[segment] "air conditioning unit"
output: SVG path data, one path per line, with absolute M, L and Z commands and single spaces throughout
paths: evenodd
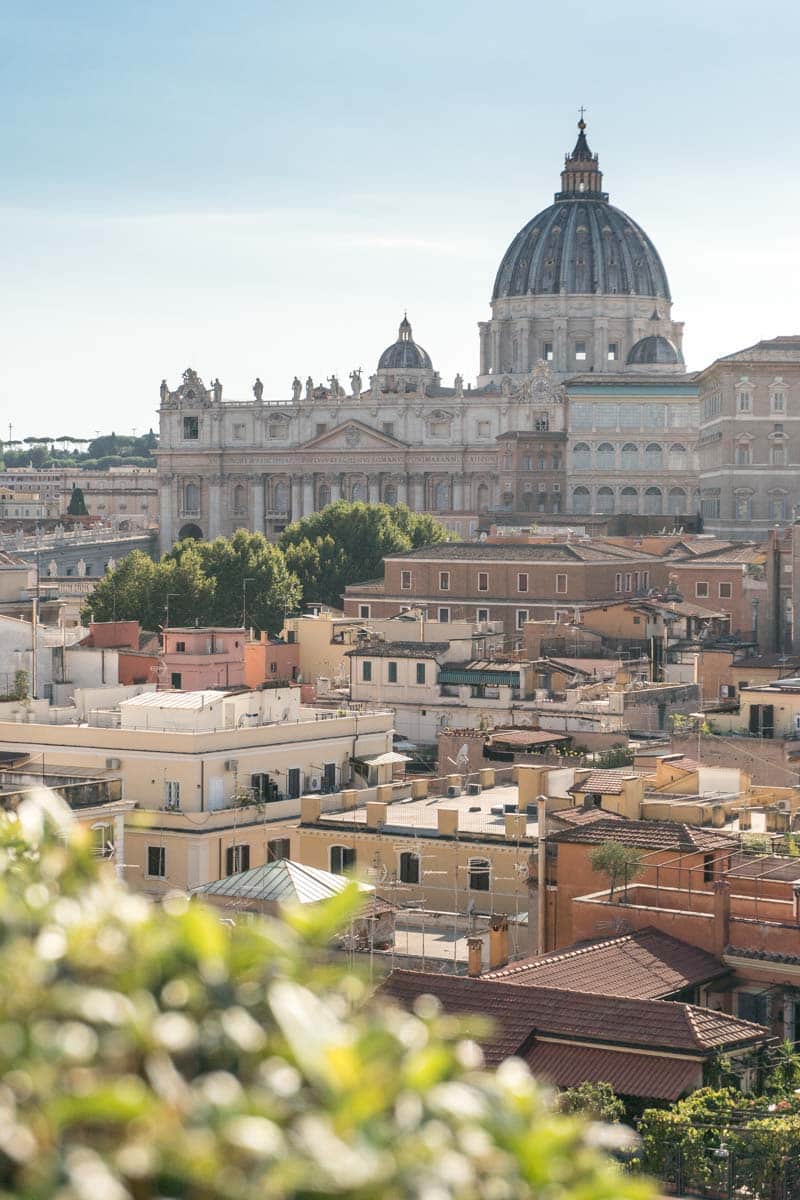
M 461 794 L 461 788 L 455 785 L 452 785 L 447 787 L 447 798 L 458 798 Z
M 235 772 L 238 767 L 238 760 L 234 759 L 224 760 L 224 770 L 227 772 Z
M 113 770 L 119 770 L 121 766 L 121 759 L 114 757 L 105 759 L 105 765 L 106 769 Z
M 480 795 L 482 790 L 480 783 L 473 782 L 468 785 L 468 794 L 473 796 Z

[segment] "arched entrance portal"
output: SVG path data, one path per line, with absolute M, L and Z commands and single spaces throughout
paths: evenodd
M 203 536 L 202 531 L 199 526 L 193 523 L 189 523 L 181 527 L 178 536 L 178 540 L 189 539 L 202 540 Z

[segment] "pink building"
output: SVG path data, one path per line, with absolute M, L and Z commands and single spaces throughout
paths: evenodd
M 208 627 L 173 628 L 163 630 L 164 647 L 161 658 L 163 666 L 160 676 L 160 688 L 188 691 L 244 686 L 245 680 L 245 647 L 247 635 L 243 628 Z
M 276 638 L 271 638 L 265 633 L 261 633 L 260 638 L 247 643 L 245 650 L 245 685 L 251 688 L 256 688 L 265 683 L 275 683 L 281 681 L 295 681 L 299 673 L 299 645 Z

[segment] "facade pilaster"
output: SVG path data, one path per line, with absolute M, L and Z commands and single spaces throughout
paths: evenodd
M 480 374 L 483 375 L 487 374 L 489 369 L 489 335 L 490 326 L 488 322 L 479 322 L 480 362 Z
M 303 516 L 307 516 L 314 512 L 314 485 L 313 476 L 304 476 L 302 484 L 302 504 Z
M 298 476 L 292 476 L 291 481 L 291 520 L 294 521 L 298 520 L 302 514 L 301 508 L 302 504 L 302 479 Z
M 408 482 L 406 477 L 402 477 L 398 480 L 397 487 L 397 493 L 398 503 L 408 504 Z
M 221 507 L 222 479 L 219 475 L 209 481 L 209 521 L 208 538 L 213 539 L 221 535 Z
M 368 501 L 371 503 L 377 503 L 380 499 L 379 481 L 377 477 L 373 476 L 368 476 Z
M 253 478 L 251 485 L 251 527 L 254 532 L 265 533 L 265 493 L 263 476 L 259 475 Z
M 162 554 L 170 550 L 175 541 L 174 493 L 175 477 L 172 473 L 161 477 L 159 488 L 159 547 Z

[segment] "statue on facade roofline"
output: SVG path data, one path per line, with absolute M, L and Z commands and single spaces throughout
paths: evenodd
M 461 398 L 463 397 L 463 376 L 459 373 L 455 375 L 454 386 L 456 397 Z
M 302 384 L 300 379 L 295 375 L 292 385 L 292 398 L 294 403 L 297 403 L 300 399 L 302 391 Z
M 311 400 L 314 388 L 314 384 L 313 380 L 311 376 L 309 376 L 306 381 L 305 387 L 306 391 L 306 400 Z
M 160 397 L 162 405 L 165 404 L 169 396 L 169 388 L 167 384 L 166 379 L 162 379 L 160 387 Z
M 362 386 L 361 368 L 351 371 L 350 379 L 353 397 L 359 399 L 361 394 Z
M 215 404 L 220 404 L 222 400 L 223 387 L 219 379 L 217 377 L 212 383 L 213 398 Z
M 258 376 L 254 383 L 252 390 L 256 401 L 260 403 L 263 397 L 263 391 L 264 385 Z

